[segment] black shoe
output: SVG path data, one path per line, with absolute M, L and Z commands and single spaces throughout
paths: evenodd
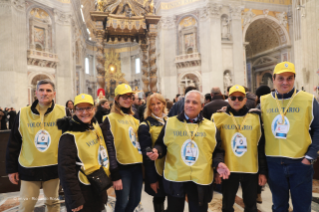
M 153 203 L 154 208 L 154 212 L 164 212 L 164 203 Z

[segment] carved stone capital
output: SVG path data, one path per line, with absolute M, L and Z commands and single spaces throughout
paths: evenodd
M 199 11 L 199 15 L 200 19 L 204 21 L 208 19 L 209 15 L 209 11 L 205 6 L 204 8 L 200 8 Z
M 219 4 L 215 3 L 208 3 L 207 6 L 210 16 L 214 18 L 219 18 L 221 13 L 221 10 L 223 6 Z
M 13 7 L 17 9 L 18 10 L 25 10 L 25 0 L 12 0 L 12 3 Z
M 176 17 L 174 16 L 171 16 L 167 17 L 162 17 L 160 21 L 160 26 L 161 24 L 162 29 L 170 29 L 175 28 Z
M 242 6 L 229 6 L 230 13 L 231 15 L 231 19 L 234 20 L 241 20 L 242 16 L 242 12 L 244 9 L 244 7 Z
M 67 25 L 71 24 L 71 21 L 72 15 L 68 14 L 69 13 L 64 13 L 58 10 L 54 10 L 55 18 L 56 22 L 60 24 Z

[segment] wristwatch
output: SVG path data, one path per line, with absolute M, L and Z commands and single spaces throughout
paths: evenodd
M 310 162 L 311 165 L 313 165 L 316 161 L 317 160 L 305 158 Z

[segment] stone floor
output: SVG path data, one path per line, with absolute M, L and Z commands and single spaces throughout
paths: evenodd
M 19 201 L 18 198 L 19 192 L 13 192 L 11 193 L 6 193 L 0 194 L 0 212 L 17 212 L 18 210 Z M 271 212 L 272 198 L 268 185 L 266 185 L 262 193 L 263 203 L 258 205 L 258 212 Z M 135 210 L 134 212 L 153 212 L 152 197 L 142 191 L 142 200 L 139 206 Z M 222 194 L 214 191 L 214 196 L 213 200 L 209 204 L 209 208 L 208 212 L 217 212 L 221 211 L 222 203 Z M 317 200 L 312 202 L 312 212 L 319 212 L 319 181 L 313 181 L 313 197 Z M 109 199 L 105 211 L 109 212 L 113 212 L 116 200 L 114 191 L 111 187 L 108 192 Z M 244 205 L 242 199 L 242 191 L 240 186 L 236 198 L 234 208 L 236 212 L 242 212 Z M 42 200 L 43 196 L 42 190 L 40 193 L 39 200 L 34 211 L 37 212 L 44 212 L 45 210 L 44 201 Z M 66 212 L 65 205 L 64 201 L 61 204 L 61 212 Z M 186 203 L 184 212 L 188 212 L 188 207 Z

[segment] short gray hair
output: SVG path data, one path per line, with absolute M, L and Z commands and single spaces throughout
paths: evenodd
M 200 91 L 196 90 L 192 90 L 188 92 L 185 96 L 185 100 L 183 101 L 186 101 L 187 97 L 192 93 L 196 93 L 200 95 L 200 100 L 201 104 L 204 104 L 205 103 L 205 99 L 203 95 Z
M 55 91 L 55 87 L 54 83 L 50 80 L 48 79 L 46 79 L 38 81 L 36 88 L 37 86 L 37 90 L 38 90 L 40 85 L 49 84 L 52 86 L 53 90 L 54 91 Z

